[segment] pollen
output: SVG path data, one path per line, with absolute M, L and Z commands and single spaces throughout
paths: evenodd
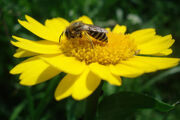
M 110 32 L 108 33 L 107 34 L 108 40 L 107 44 L 106 42 L 102 42 L 91 37 L 90 37 L 92 41 L 93 44 L 91 44 L 91 42 L 88 38 L 87 36 L 83 35 L 83 37 L 81 38 L 65 39 L 60 43 L 60 48 L 64 55 L 65 54 L 67 56 L 74 57 L 81 61 L 85 61 L 86 64 L 97 62 L 100 64 L 105 65 L 113 64 L 114 65 L 119 63 L 123 60 L 127 60 L 127 59 L 132 57 L 138 53 L 137 47 L 135 43 L 134 44 L 134 39 L 132 39 L 129 35 L 119 34 Z

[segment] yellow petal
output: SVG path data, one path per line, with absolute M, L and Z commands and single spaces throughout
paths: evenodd
M 118 33 L 119 34 L 120 33 L 125 34 L 126 30 L 127 30 L 126 26 L 123 25 L 121 26 L 117 24 L 114 28 L 112 32 L 114 33 Z
M 83 73 L 79 75 L 75 75 L 67 74 L 60 82 L 57 88 L 56 87 L 55 96 L 56 100 L 61 100 L 71 95 L 72 95 L 73 98 L 77 100 L 81 100 L 89 96 L 99 85 L 101 80 L 100 79 L 100 78 L 95 75 L 86 68 Z
M 112 75 L 112 74 L 108 66 L 101 65 L 97 63 L 93 63 L 89 65 L 91 71 L 102 79 L 107 81 L 111 84 L 115 85 L 119 85 L 120 86 L 121 85 L 121 81 L 120 77 L 119 77 Z
M 33 63 L 33 61 L 37 61 L 37 57 L 32 57 L 30 58 L 25 60 L 19 64 L 14 67 L 10 72 L 12 74 L 19 74 L 23 72 L 28 68 L 30 64 L 28 63 Z
M 172 49 L 166 49 L 158 53 L 152 55 L 159 56 L 166 56 L 172 54 L 173 50 L 172 52 Z
M 129 66 L 131 65 L 122 64 L 119 64 L 115 65 L 110 65 L 110 69 L 112 73 L 113 74 L 119 76 L 128 77 L 129 78 L 133 78 L 141 75 L 142 73 L 143 75 L 143 71 L 137 68 L 138 67 Z
M 156 68 L 156 70 L 166 69 L 172 67 L 176 66 L 179 62 L 180 60 L 179 58 L 171 58 L 157 57 L 150 57 L 140 56 L 136 56 L 135 55 L 134 60 L 142 62 L 142 64 L 146 64 Z
M 109 32 L 111 32 L 111 28 L 107 27 L 108 28 L 104 28 Z
M 69 22 L 66 20 L 62 18 L 52 18 L 54 19 L 49 19 L 45 21 L 45 26 L 52 31 L 53 31 L 54 38 L 56 38 L 59 42 L 59 38 L 61 34 L 66 28 L 68 25 L 69 27 Z
M 144 71 L 141 73 L 146 72 L 153 72 L 157 70 L 157 67 L 155 66 L 153 66 L 144 62 L 143 62 L 136 57 L 132 57 L 134 58 L 129 58 L 129 59 L 125 61 L 121 61 L 121 64 L 126 65 L 132 67 L 134 67 L 136 69 L 135 71 L 136 73 L 138 69 L 138 71 Z
M 69 22 L 66 20 L 62 18 L 57 17 L 59 18 L 47 19 L 45 22 L 45 26 L 54 31 L 58 32 L 62 31 L 61 32 L 69 25 Z
M 34 85 L 45 81 L 48 80 L 53 77 L 60 73 L 60 70 L 57 69 L 51 66 L 43 61 L 37 57 L 33 57 L 31 58 L 30 58 L 15 66 L 10 72 L 12 74 L 21 74 L 20 77 L 20 84 L 25 85 Z
M 121 64 L 113 65 L 110 66 L 111 72 L 116 75 L 127 77 L 131 77 L 130 78 L 136 77 L 144 73 L 157 71 L 157 70 L 169 68 L 174 66 L 177 65 L 180 60 L 180 59 L 174 58 L 169 58 L 153 57 L 148 57 L 138 56 L 134 56 L 134 57 L 129 59 L 125 61 L 121 61 Z
M 63 72 L 69 73 L 75 75 L 81 74 L 83 71 L 85 67 L 85 63 L 83 62 L 81 62 L 77 60 L 73 57 L 67 57 L 62 54 L 57 54 L 59 55 L 41 55 L 41 57 L 39 58 L 41 58 L 48 63 L 53 66 L 60 70 L 65 71 Z
M 19 23 L 24 27 L 30 31 L 34 34 L 44 39 L 49 40 L 54 42 L 58 42 L 59 41 L 57 37 L 55 32 L 48 28 L 43 25 L 31 17 L 27 15 L 25 17 L 27 21 L 18 20 Z M 61 33 L 60 31 L 59 36 Z M 63 24 L 62 25 L 63 27 Z
M 20 48 L 19 47 L 16 51 L 16 52 L 13 56 L 17 58 L 28 57 L 38 55 L 37 53 L 32 52 L 24 50 Z
M 15 46 L 28 51 L 41 54 L 54 54 L 61 53 L 61 51 L 59 45 L 60 44 L 58 44 L 44 40 L 39 41 L 35 41 L 29 40 L 22 38 L 14 36 L 12 36 L 13 38 L 17 40 L 17 42 L 11 41 L 11 43 Z
M 73 86 L 75 83 L 77 79 L 75 79 L 79 76 L 75 75 L 67 74 L 60 82 L 58 85 L 57 89 L 56 87 L 55 95 L 55 99 L 57 100 L 61 100 L 71 95 L 73 91 Z
M 89 24 L 93 24 L 92 20 L 88 17 L 87 16 L 83 16 L 74 21 L 72 22 L 81 21 L 84 23 Z
M 144 43 L 145 43 L 154 39 L 155 35 L 156 34 L 155 29 L 149 28 L 147 29 L 138 30 L 130 34 L 131 37 L 134 38 L 136 44 L 138 45 Z
M 76 82 L 73 87 L 73 90 L 72 97 L 77 100 L 81 100 L 87 97 L 95 91 L 95 90 L 99 85 L 101 81 L 101 79 L 97 76 L 91 72 L 90 73 L 89 69 L 86 69 L 77 79 L 76 77 Z
M 159 36 L 156 36 L 155 39 L 153 39 L 150 41 L 140 45 L 138 45 L 138 49 L 140 50 L 140 54 L 151 55 L 155 55 L 169 48 L 170 47 L 171 47 L 174 42 L 174 40 L 173 40 L 171 35 L 168 35 L 163 37 Z

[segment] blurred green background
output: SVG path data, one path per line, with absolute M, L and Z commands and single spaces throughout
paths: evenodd
M 9 70 L 23 59 L 17 59 L 13 58 L 13 54 L 15 51 L 15 47 L 10 44 L 11 35 L 15 35 L 27 38 L 36 39 L 36 37 L 28 31 L 23 28 L 18 24 L 17 19 L 24 19 L 26 13 L 42 23 L 47 19 L 58 17 L 62 17 L 70 21 L 75 19 L 83 15 L 87 15 L 93 20 L 96 25 L 103 27 L 109 27 L 113 28 L 114 25 L 119 24 L 125 24 L 128 28 L 128 32 L 143 28 L 155 28 L 158 34 L 163 35 L 171 34 L 176 41 L 172 48 L 174 52 L 170 57 L 180 57 L 180 1 L 178 0 L 111 0 L 38 0 L 0 0 L 0 75 L 0 120 L 28 120 L 33 119 L 32 115 L 41 120 L 56 120 L 54 119 L 71 120 L 82 119 L 84 114 L 84 100 L 79 102 L 75 101 L 70 98 L 57 102 L 53 97 L 54 90 L 60 79 L 64 74 L 58 76 L 52 80 L 32 87 L 21 86 L 18 82 L 18 76 L 13 76 L 9 74 Z M 103 86 L 104 92 L 104 96 L 110 95 L 118 91 L 134 91 L 147 94 L 155 98 L 167 102 L 165 103 L 173 104 L 180 100 L 180 66 L 167 70 L 159 71 L 155 73 L 146 74 L 138 78 L 132 79 L 123 79 L 123 83 L 122 87 L 117 87 L 106 84 Z M 176 105 L 175 109 L 167 113 L 163 113 L 150 109 L 140 110 L 132 117 L 126 119 L 131 120 L 180 120 L 180 105 Z

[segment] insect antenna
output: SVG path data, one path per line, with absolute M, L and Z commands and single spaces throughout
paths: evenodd
M 59 37 L 59 44 L 62 36 L 63 36 L 64 32 L 64 30 Z

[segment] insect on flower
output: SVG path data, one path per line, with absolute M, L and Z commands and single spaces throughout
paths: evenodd
M 65 29 L 66 30 L 62 32 L 59 38 L 59 43 L 61 39 L 61 38 L 63 35 L 64 33 L 65 35 L 68 39 L 75 38 L 82 38 L 83 31 L 85 36 L 86 35 L 88 39 L 91 43 L 91 44 L 94 49 L 94 46 L 92 40 L 88 35 L 89 35 L 94 38 L 100 41 L 104 42 L 108 42 L 108 38 L 106 34 L 108 31 L 100 27 L 94 25 L 82 23 L 80 20 L 79 22 L 75 22 L 73 23 Z
M 25 60 L 14 67 L 10 72 L 12 74 L 20 74 L 20 84 L 30 86 L 44 82 L 58 75 L 63 72 L 68 74 L 62 78 L 55 91 L 55 96 L 56 100 L 61 100 L 71 96 L 76 100 L 82 100 L 93 94 L 101 83 L 101 81 L 106 81 L 111 84 L 118 86 L 122 85 L 121 77 L 132 78 L 138 77 L 143 74 L 165 69 L 178 65 L 180 60 L 179 58 L 163 57 L 172 54 L 171 47 L 175 41 L 171 35 L 161 36 L 156 34 L 155 29 L 149 28 L 138 30 L 131 33 L 126 33 L 126 26 L 122 25 L 117 25 L 111 30 L 107 31 L 102 28 L 90 25 L 94 23 L 87 16 L 83 16 L 76 20 L 81 22 L 69 22 L 62 18 L 55 18 L 46 20 L 44 25 L 40 23 L 31 17 L 26 15 L 26 20 L 18 20 L 21 25 L 44 40 L 34 41 L 20 37 L 12 36 L 17 41 L 11 40 L 11 44 L 19 48 L 13 56 L 17 58 L 27 58 Z M 88 35 L 92 39 L 95 46 L 93 49 L 87 38 Z M 61 46 L 58 44 L 62 39 Z M 63 33 L 65 37 L 62 37 Z

